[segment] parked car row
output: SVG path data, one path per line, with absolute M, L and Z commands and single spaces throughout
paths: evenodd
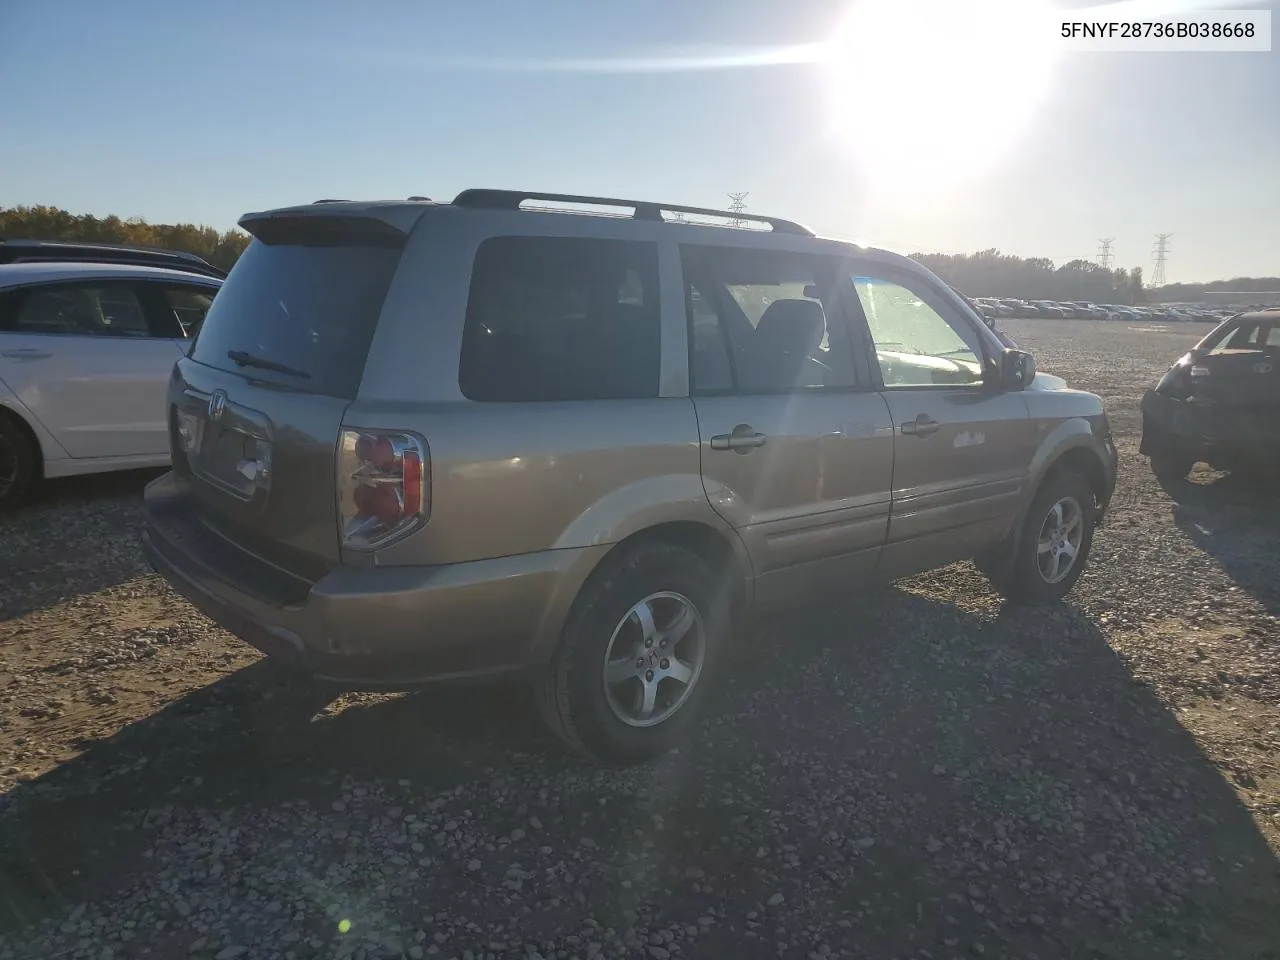
M 972 301 L 988 319 L 1005 318 L 1074 318 L 1112 321 L 1212 322 L 1216 323 L 1239 312 L 1230 308 L 1183 304 L 1130 305 L 1100 304 L 1084 301 L 1027 300 L 983 297 Z

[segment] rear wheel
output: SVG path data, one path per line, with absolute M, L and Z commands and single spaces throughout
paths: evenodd
M 38 452 L 27 434 L 11 415 L 0 413 L 0 509 L 6 508 L 17 503 L 29 489 L 37 474 Z
M 657 757 L 675 747 L 691 729 L 714 676 L 729 624 L 729 604 L 711 567 L 693 552 L 665 543 L 649 543 L 634 547 L 586 585 L 567 624 L 555 660 L 540 683 L 539 702 L 550 728 L 572 749 L 605 762 L 634 763 Z
M 1085 568 L 1092 543 L 1095 517 L 1093 490 L 1080 474 L 1065 471 L 1048 477 L 1033 500 L 1010 561 L 995 585 L 1010 600 L 1034 604 L 1054 602 L 1065 596 L 1073 587 Z

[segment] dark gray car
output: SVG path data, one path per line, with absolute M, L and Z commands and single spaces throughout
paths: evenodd
M 1169 369 L 1154 389 L 1147 391 L 1142 401 L 1143 429 L 1140 451 L 1149 457 L 1154 473 L 1167 480 L 1183 479 L 1196 462 L 1205 462 L 1221 470 L 1272 471 L 1280 468 L 1280 310 L 1239 314 L 1221 323 Z

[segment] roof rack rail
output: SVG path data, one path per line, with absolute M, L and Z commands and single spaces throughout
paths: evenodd
M 492 189 L 473 188 L 462 191 L 453 200 L 453 205 L 462 207 L 518 210 L 523 202 L 531 200 L 634 208 L 633 219 L 664 222 L 662 211 L 760 222 L 769 225 L 773 232 L 813 237 L 813 232 L 799 223 L 783 219 L 750 213 L 655 202 L 591 196 Z
M 326 198 L 313 201 L 313 204 L 322 204 L 329 203 L 346 202 L 339 199 L 330 199 Z
M 97 262 L 164 267 L 224 278 L 227 273 L 196 254 L 184 251 L 99 242 L 47 241 L 15 238 L 0 240 L 0 263 L 71 262 Z

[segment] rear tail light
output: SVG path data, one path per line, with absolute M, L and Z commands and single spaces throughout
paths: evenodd
M 373 549 L 400 538 L 425 523 L 429 515 L 429 458 L 425 442 L 414 434 L 367 430 L 343 430 L 340 437 L 337 466 L 339 521 L 343 546 L 359 549 Z

